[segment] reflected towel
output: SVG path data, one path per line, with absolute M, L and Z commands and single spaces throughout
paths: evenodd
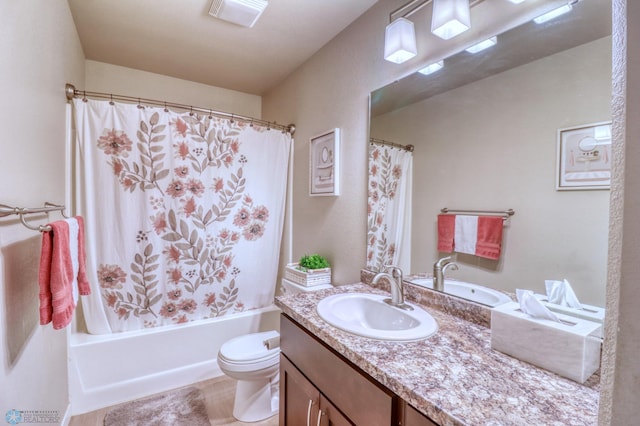
M 454 247 L 456 252 L 474 255 L 476 254 L 476 246 L 478 231 L 478 216 L 456 215 L 455 220 L 454 243 Z
M 498 260 L 500 256 L 503 236 L 504 221 L 502 217 L 488 216 L 478 216 L 477 233 L 477 239 L 475 253 L 478 256 L 494 260 Z
M 74 295 L 78 290 L 81 295 L 90 295 L 90 287 L 87 279 L 85 267 L 84 236 L 84 224 L 81 216 L 50 223 L 51 231 L 43 233 L 39 274 L 40 324 L 44 325 L 53 322 L 54 329 L 61 329 L 69 324 L 76 304 Z
M 438 233 L 438 243 L 437 247 L 439 252 L 445 252 L 449 253 L 453 251 L 454 245 L 455 219 L 456 215 L 440 214 L 437 219 Z

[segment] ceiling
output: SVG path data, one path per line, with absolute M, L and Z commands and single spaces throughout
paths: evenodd
M 253 28 L 242 27 L 208 16 L 211 0 L 68 0 L 85 55 L 88 59 L 160 74 L 261 96 L 275 86 L 374 4 L 378 0 L 270 0 L 268 6 Z

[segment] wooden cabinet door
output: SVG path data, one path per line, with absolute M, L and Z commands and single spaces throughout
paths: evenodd
M 354 426 L 334 405 L 321 394 L 320 397 L 320 413 L 319 411 L 320 419 L 318 424 L 322 426 Z
M 432 421 L 427 417 L 405 402 L 404 404 L 404 426 L 439 426 Z
M 318 416 L 320 404 L 320 393 L 285 356 L 281 354 L 280 359 L 280 401 L 279 426 L 316 426 L 318 423 Z

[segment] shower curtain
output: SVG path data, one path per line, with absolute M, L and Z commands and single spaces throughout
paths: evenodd
M 76 211 L 85 217 L 87 241 L 87 269 L 92 285 L 93 298 L 83 298 L 83 311 L 88 330 L 92 334 L 126 331 L 215 317 L 267 306 L 273 302 L 283 226 L 289 156 L 292 140 L 289 134 L 245 122 L 192 113 L 179 113 L 167 109 L 104 101 L 75 99 L 74 114 L 76 128 L 74 192 Z
M 382 271 L 385 265 L 394 265 L 399 267 L 404 271 L 411 271 L 410 264 L 412 184 L 412 174 L 413 156 L 411 152 L 402 149 L 371 143 L 369 149 L 368 225 L 367 246 L 367 269 L 375 271 Z

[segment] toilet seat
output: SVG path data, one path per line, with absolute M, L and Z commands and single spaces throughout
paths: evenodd
M 218 361 L 224 363 L 226 368 L 232 369 L 235 371 L 244 371 L 259 370 L 274 366 L 279 362 L 279 358 L 280 348 L 267 349 L 263 341 L 280 335 L 277 331 L 269 331 L 240 336 L 232 339 L 223 344 L 220 349 L 218 355 Z

